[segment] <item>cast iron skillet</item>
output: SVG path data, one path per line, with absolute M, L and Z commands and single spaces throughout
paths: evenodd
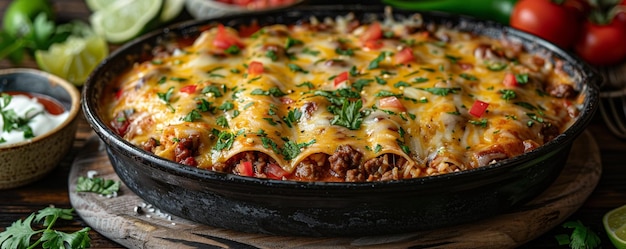
M 212 226 L 247 232 L 284 235 L 321 236 L 355 236 L 398 233 L 436 228 L 473 221 L 504 212 L 520 205 L 538 195 L 552 183 L 563 167 L 573 142 L 584 130 L 595 112 L 599 98 L 598 85 L 601 80 L 594 70 L 568 53 L 541 39 L 499 24 L 459 16 L 436 13 L 422 13 L 425 22 L 445 25 L 463 30 L 494 37 L 505 36 L 512 40 L 522 42 L 528 50 L 564 60 L 564 69 L 577 81 L 577 88 L 585 97 L 584 106 L 577 121 L 569 129 L 552 141 L 531 152 L 478 169 L 436 176 L 406 180 L 369 183 L 338 183 L 282 181 L 244 177 L 194 168 L 159 158 L 125 141 L 103 122 L 99 101 L 105 92 L 105 87 L 116 77 L 149 52 L 152 47 L 167 38 L 197 35 L 201 26 L 216 21 L 230 25 L 247 24 L 254 19 L 262 24 L 281 23 L 295 23 L 313 15 L 321 19 L 326 16 L 333 17 L 351 12 L 363 20 L 384 16 L 381 7 L 339 6 L 308 7 L 280 13 L 239 16 L 204 21 L 184 23 L 146 35 L 118 49 L 92 72 L 83 90 L 82 104 L 86 119 L 106 145 L 109 158 L 118 176 L 137 195 L 165 212 Z M 393 10 L 396 16 L 414 14 Z

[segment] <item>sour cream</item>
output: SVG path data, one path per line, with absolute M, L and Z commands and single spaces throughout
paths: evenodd
M 6 96 L 0 96 L 0 109 L 2 113 L 0 120 L 0 146 L 3 145 L 16 143 L 29 140 L 33 138 L 44 134 L 54 129 L 66 120 L 70 112 L 64 111 L 57 115 L 52 115 L 38 99 L 38 97 L 32 97 L 20 94 L 12 94 L 10 97 L 10 102 L 6 106 Z M 4 130 L 5 122 L 9 122 L 13 123 L 9 117 L 12 111 L 14 112 L 16 117 L 28 121 L 21 127 L 29 127 L 32 132 L 32 136 L 29 136 L 28 132 L 23 131 L 26 129 L 14 128 L 9 131 Z

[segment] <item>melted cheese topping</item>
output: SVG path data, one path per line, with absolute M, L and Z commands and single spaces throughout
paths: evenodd
M 414 19 L 361 24 L 351 19 L 339 18 L 335 21 L 317 22 L 291 26 L 275 25 L 263 27 L 251 36 L 242 38 L 233 28 L 217 25 L 203 32 L 191 45 L 171 44 L 169 49 L 155 54 L 154 59 L 138 63 L 120 78 L 113 93 L 104 100 L 113 127 L 128 140 L 162 157 L 193 166 L 251 176 L 303 180 L 375 180 L 411 178 L 474 168 L 518 155 L 542 145 L 566 129 L 576 116 L 577 100 L 572 79 L 548 58 L 525 52 L 520 44 L 440 27 L 426 28 Z M 250 160 L 255 161 L 252 176 L 239 166 Z M 312 178 L 309 164 L 328 172 Z M 346 155 L 359 155 L 348 160 L 345 153 L 336 153 L 348 144 L 353 150 Z M 281 172 L 268 172 L 268 165 L 280 165 Z M 365 176 L 347 179 L 352 169 Z M 367 163 L 377 159 L 374 169 Z M 266 155 L 244 154 L 252 151 Z

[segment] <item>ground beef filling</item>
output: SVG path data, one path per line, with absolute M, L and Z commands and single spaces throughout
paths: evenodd
M 403 172 L 407 170 L 410 164 L 405 158 L 391 154 L 385 154 L 373 159 L 364 162 L 362 153 L 356 150 L 349 145 L 340 145 L 333 155 L 328 155 L 320 153 L 311 155 L 296 166 L 293 172 L 284 176 L 283 179 L 289 180 L 306 181 L 360 182 L 367 181 L 374 181 L 397 180 L 405 178 Z M 267 171 L 271 169 L 270 164 L 278 165 L 275 161 L 265 153 L 252 151 L 240 153 L 224 163 L 220 163 L 213 166 L 212 170 L 237 174 L 241 174 L 237 170 L 237 165 L 244 162 L 252 162 L 255 177 L 264 178 L 271 178 Z

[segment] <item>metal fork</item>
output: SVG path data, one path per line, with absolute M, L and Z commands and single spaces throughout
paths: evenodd
M 605 124 L 614 135 L 622 139 L 626 139 L 626 62 L 621 65 L 601 71 L 605 79 L 606 87 L 613 89 L 618 89 L 620 90 L 603 91 L 599 94 L 601 98 L 600 103 L 600 112 Z

